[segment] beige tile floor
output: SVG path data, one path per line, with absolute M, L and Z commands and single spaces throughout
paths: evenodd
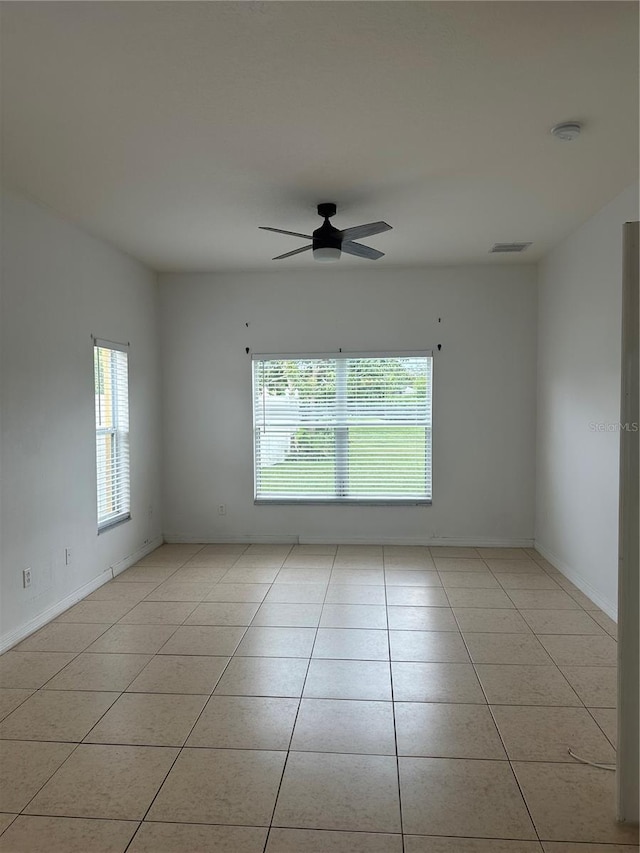
M 615 624 L 541 557 L 529 549 L 254 545 L 164 545 L 0 658 L 0 850 L 4 853 L 208 853 L 604 853 L 638 850 L 638 831 L 614 823 L 613 773 L 574 762 L 567 749 L 601 764 L 615 761 Z

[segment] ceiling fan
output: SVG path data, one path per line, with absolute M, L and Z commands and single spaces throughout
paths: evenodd
M 383 252 L 354 241 L 359 238 L 369 237 L 389 230 L 393 227 L 382 221 L 375 222 L 340 230 L 331 225 L 329 219 L 336 214 L 336 205 L 332 203 L 322 203 L 317 206 L 318 215 L 324 218 L 324 224 L 310 235 L 263 226 L 259 226 L 260 229 L 311 240 L 311 244 L 302 247 L 273 258 L 273 260 L 280 260 L 312 249 L 314 260 L 321 262 L 331 262 L 339 260 L 342 252 L 363 258 L 376 260 L 384 256 Z

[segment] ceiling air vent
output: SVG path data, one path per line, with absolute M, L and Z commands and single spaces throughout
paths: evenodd
M 533 243 L 529 242 L 515 242 L 511 243 L 495 243 L 489 253 L 519 253 L 525 251 Z

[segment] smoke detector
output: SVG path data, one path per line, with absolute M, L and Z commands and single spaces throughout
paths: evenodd
M 582 128 L 581 124 L 577 122 L 565 122 L 555 125 L 550 131 L 553 136 L 563 141 L 573 141 L 580 136 Z

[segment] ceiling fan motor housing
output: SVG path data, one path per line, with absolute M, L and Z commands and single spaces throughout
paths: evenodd
M 321 227 L 313 232 L 313 248 L 326 248 L 330 247 L 340 249 L 342 242 L 341 232 L 335 228 L 327 221 Z
M 335 248 L 340 249 L 342 241 L 341 231 L 330 224 L 329 218 L 335 215 L 337 209 L 335 203 L 322 203 L 317 206 L 318 214 L 326 219 L 320 228 L 313 231 L 313 248 Z

